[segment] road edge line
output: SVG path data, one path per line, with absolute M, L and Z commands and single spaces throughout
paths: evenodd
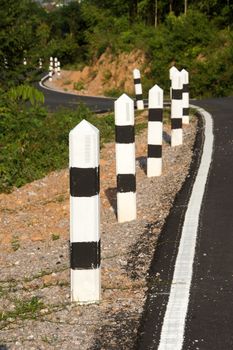
M 193 270 L 193 266 L 199 221 L 199 216 L 208 176 L 212 160 L 214 136 L 213 133 L 213 120 L 211 114 L 196 105 L 190 105 L 190 107 L 195 109 L 204 119 L 205 127 L 204 135 L 205 139 L 199 168 L 195 180 L 185 216 L 180 242 L 178 250 L 170 293 L 162 326 L 158 350 L 181 350 L 183 345 L 184 339 L 185 324 L 188 307 Z

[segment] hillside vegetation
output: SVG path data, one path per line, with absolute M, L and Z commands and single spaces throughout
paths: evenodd
M 193 97 L 212 96 L 223 96 L 231 94 L 233 90 L 233 30 L 232 26 L 233 12 L 233 6 L 229 1 L 211 0 L 182 1 L 178 0 L 126 0 L 105 0 L 101 1 L 93 0 L 71 1 L 65 6 L 56 8 L 52 11 L 48 12 L 37 3 L 30 0 L 2 0 L 0 11 L 1 18 L 0 29 L 1 42 L 0 49 L 1 85 L 5 89 L 10 85 L 36 79 L 32 74 L 32 69 L 37 66 L 39 57 L 43 58 L 47 68 L 49 56 L 59 57 L 62 65 L 77 71 L 98 58 L 107 50 L 115 57 L 120 53 L 135 50 L 142 50 L 145 54 L 143 82 L 147 91 L 155 81 L 168 91 L 169 87 L 168 68 L 175 63 L 178 68 L 186 68 L 191 74 L 191 93 Z M 4 63 L 5 57 L 8 61 L 9 69 L 5 70 Z M 27 58 L 28 66 L 22 65 L 23 57 Z
M 32 86 L 32 82 L 40 78 L 41 71 L 37 70 L 39 57 L 43 59 L 45 70 L 48 70 L 49 56 L 58 57 L 66 69 L 81 71 L 99 61 L 96 72 L 90 70 L 88 74 L 91 81 L 100 71 L 106 86 L 105 94 L 116 96 L 127 87 L 126 76 L 129 72 L 135 52 L 140 55 L 137 59 L 141 64 L 143 88 L 146 97 L 149 88 L 158 83 L 165 91 L 165 95 L 169 94 L 169 68 L 174 64 L 179 68 L 186 68 L 190 73 L 190 88 L 192 97 L 224 96 L 233 94 L 233 6 L 229 1 L 211 0 L 182 1 L 178 0 L 104 0 L 100 1 L 94 0 L 71 1 L 65 6 L 56 7 L 53 11 L 47 11 L 37 2 L 30 0 L 1 0 L 0 15 L 0 167 L 0 191 L 8 191 L 40 177 L 53 170 L 67 166 L 68 158 L 68 132 L 84 117 L 101 129 L 102 141 L 108 140 L 114 134 L 113 116 L 105 116 L 100 120 L 93 116 L 87 108 L 82 106 L 76 111 L 62 111 L 49 114 L 43 106 L 43 95 Z M 100 69 L 101 58 L 107 55 L 113 62 Z M 128 64 L 122 73 L 118 70 L 122 56 Z M 112 88 L 110 83 L 115 76 L 121 79 Z M 25 57 L 28 65 L 22 64 Z M 81 89 L 80 81 L 76 88 Z M 115 73 L 111 71 L 110 67 L 114 67 Z

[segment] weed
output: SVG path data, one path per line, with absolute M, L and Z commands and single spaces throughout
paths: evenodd
M 104 91 L 104 95 L 108 97 L 118 97 L 125 91 L 120 90 L 122 89 L 114 88 L 110 88 L 112 89 L 107 89 Z
M 112 75 L 112 74 L 110 70 L 106 70 L 103 74 L 103 82 L 105 83 L 109 81 L 111 79 Z
M 52 236 L 52 240 L 55 241 L 59 239 L 60 237 L 60 235 L 58 234 L 53 233 Z
M 73 83 L 73 88 L 78 91 L 83 90 L 85 87 L 84 82 L 80 80 L 81 81 Z
M 31 318 L 35 319 L 38 314 L 38 313 L 44 306 L 43 302 L 38 298 L 38 297 L 34 296 L 29 300 L 15 300 L 15 309 L 12 311 L 1 311 L 0 314 L 0 321 L 5 321 L 8 319 L 14 319 L 12 320 L 19 319 L 26 319 Z
M 20 247 L 19 237 L 15 235 L 15 237 L 14 235 L 11 241 L 11 246 L 13 251 L 17 251 Z

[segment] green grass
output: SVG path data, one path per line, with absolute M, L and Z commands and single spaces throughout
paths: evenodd
M 73 88 L 78 91 L 82 90 L 86 87 L 85 86 L 83 81 L 81 81 L 73 83 Z
M 27 300 L 18 300 L 18 299 L 14 301 L 15 307 L 13 311 L 1 311 L 0 314 L 0 321 L 6 321 L 9 319 L 15 320 L 18 319 L 23 319 L 21 320 L 28 319 L 35 319 L 37 316 L 40 310 L 44 308 L 44 305 L 42 301 L 37 297 L 32 297 L 31 299 Z

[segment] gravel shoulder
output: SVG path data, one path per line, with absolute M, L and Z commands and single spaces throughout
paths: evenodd
M 68 244 L 69 238 L 69 178 L 67 169 L 55 172 L 42 179 L 15 190 L 10 194 L 0 194 L 0 242 L 1 246 L 0 263 L 1 272 L 0 283 L 0 348 L 29 350 L 38 349 L 74 349 L 91 350 L 104 349 L 108 350 L 133 349 L 136 338 L 147 290 L 146 278 L 158 237 L 177 193 L 180 189 L 188 173 L 192 157 L 192 148 L 194 144 L 197 125 L 194 117 L 189 125 L 184 127 L 184 145 L 172 149 L 168 142 L 170 131 L 168 126 L 164 126 L 163 161 L 163 175 L 157 178 L 147 178 L 145 172 L 146 162 L 147 134 L 145 129 L 136 137 L 137 204 L 137 220 L 119 225 L 115 217 L 116 198 L 115 163 L 114 159 L 115 143 L 108 143 L 101 151 L 101 207 L 102 275 L 102 302 L 98 305 L 82 306 L 70 303 L 69 268 Z

